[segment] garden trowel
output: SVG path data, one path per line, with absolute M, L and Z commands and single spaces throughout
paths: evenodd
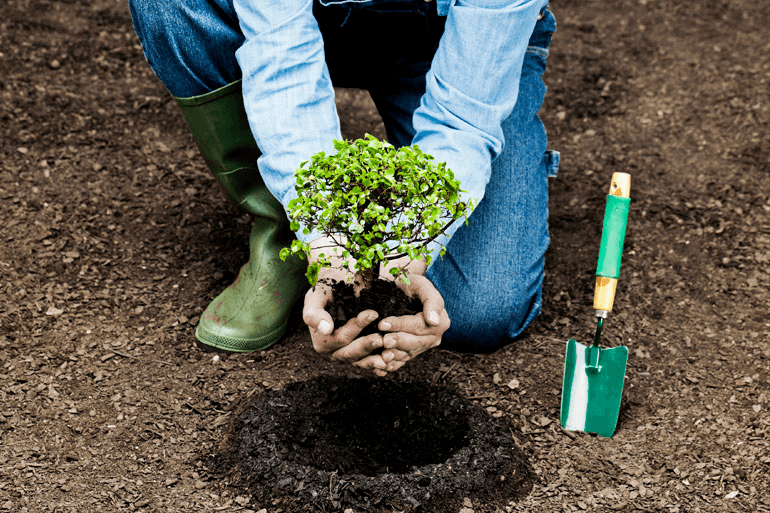
M 612 308 L 620 267 L 630 201 L 630 175 L 623 173 L 614 173 L 607 199 L 596 277 L 594 308 L 598 321 L 593 343 L 587 346 L 571 339 L 567 342 L 562 392 L 561 413 L 560 418 L 562 427 L 567 430 L 578 430 L 610 438 L 614 433 L 620 409 L 628 352 L 625 346 L 603 349 L 599 345 L 604 322 Z

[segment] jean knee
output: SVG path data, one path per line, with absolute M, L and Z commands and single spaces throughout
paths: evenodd
M 129 7 L 135 31 L 143 48 L 145 57 L 155 70 L 162 60 L 161 56 L 177 53 L 180 43 L 176 39 L 178 31 L 175 20 L 179 18 L 178 4 L 174 2 L 166 3 L 153 0 L 129 0 Z
M 173 5 L 167 6 L 162 3 L 151 0 L 128 0 L 129 8 L 135 32 L 139 38 L 141 43 L 144 48 L 151 46 L 151 43 L 160 37 L 166 37 L 168 32 L 162 28 L 166 25 L 163 21 L 166 17 L 170 9 L 173 9 Z
M 533 280 L 506 281 L 497 279 L 470 285 L 453 296 L 445 297 L 446 306 L 451 322 L 450 329 L 445 333 L 443 346 L 453 349 L 478 352 L 492 351 L 500 348 L 522 333 L 525 328 L 539 315 L 542 301 L 542 275 Z
M 145 57 L 153 70 L 174 96 L 181 97 L 197 96 L 219 88 L 240 78 L 240 72 L 235 55 L 236 50 L 242 45 L 244 37 L 239 28 L 236 14 L 228 0 L 174 0 L 170 2 L 158 2 L 154 0 L 128 0 L 135 30 L 143 48 Z

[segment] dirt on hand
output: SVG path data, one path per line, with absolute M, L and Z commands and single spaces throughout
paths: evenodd
M 378 386 L 448 387 L 471 404 L 482 420 L 508 427 L 507 438 L 532 470 L 533 482 L 523 496 L 452 496 L 448 511 L 641 512 L 770 512 L 770 318 L 770 168 L 768 78 L 770 74 L 770 10 L 746 0 L 681 3 L 672 0 L 552 1 L 558 24 L 545 77 L 549 90 L 542 113 L 552 148 L 562 152 L 560 174 L 550 182 L 551 248 L 547 256 L 543 312 L 521 338 L 495 353 L 480 356 L 435 349 L 409 362 L 395 379 Z M 314 352 L 298 309 L 283 340 L 267 352 L 215 356 L 197 349 L 193 334 L 200 312 L 233 279 L 246 259 L 250 220 L 225 200 L 208 172 L 177 107 L 144 60 L 124 0 L 6 0 L 0 24 L 0 292 L 0 511 L 32 513 L 118 511 L 157 512 L 217 511 L 287 513 L 312 507 L 254 493 L 254 484 L 217 466 L 260 403 L 300 391 L 325 376 L 356 381 L 367 374 Z M 632 174 L 632 201 L 617 299 L 602 336 L 607 346 L 627 345 L 630 355 L 619 426 L 611 440 L 561 430 L 558 421 L 565 340 L 590 341 L 595 321 L 591 310 L 595 269 L 608 179 L 616 170 Z M 363 91 L 339 89 L 336 96 L 345 137 L 385 136 L 372 102 Z M 341 486 L 332 481 L 330 507 L 345 497 Z M 297 494 L 329 491 L 310 479 Z M 271 487 L 298 476 L 265 475 Z M 395 490 L 389 500 L 400 507 L 405 497 Z M 408 472 L 385 475 L 406 481 Z

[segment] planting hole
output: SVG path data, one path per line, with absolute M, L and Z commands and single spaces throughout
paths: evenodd
M 248 490 L 257 504 L 271 503 L 289 512 L 357 510 L 373 513 L 450 511 L 459 509 L 465 497 L 489 504 L 503 505 L 529 492 L 534 481 L 532 469 L 510 435 L 514 427 L 504 418 L 494 419 L 484 410 L 448 388 L 398 379 L 357 379 L 324 376 L 305 381 L 286 384 L 283 390 L 264 390 L 236 416 L 230 436 L 221 453 L 212 457 L 208 468 L 235 487 Z
M 295 463 L 342 474 L 360 474 L 372 476 L 384 473 L 403 473 L 414 467 L 443 462 L 452 454 L 467 443 L 468 419 L 464 409 L 457 406 L 463 399 L 446 389 L 418 384 L 407 384 L 386 380 L 347 380 L 337 383 L 328 383 L 328 388 L 318 389 L 319 382 L 304 383 L 296 398 L 310 415 L 291 415 L 284 417 L 285 422 L 279 425 L 280 441 L 289 449 L 288 458 Z

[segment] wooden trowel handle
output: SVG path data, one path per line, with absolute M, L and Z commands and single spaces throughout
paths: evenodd
M 607 200 L 598 265 L 596 275 L 596 284 L 594 300 L 594 308 L 598 317 L 605 317 L 612 310 L 618 279 L 630 200 L 630 190 L 631 176 L 626 173 L 613 173 Z

